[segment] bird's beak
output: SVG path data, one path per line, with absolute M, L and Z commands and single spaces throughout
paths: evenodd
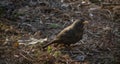
M 88 24 L 89 22 L 88 21 L 84 21 L 83 24 Z

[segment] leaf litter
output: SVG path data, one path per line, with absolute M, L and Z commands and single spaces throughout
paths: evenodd
M 0 63 L 7 64 L 41 64 L 39 63 L 46 64 L 63 64 L 61 63 L 68 64 L 81 64 L 79 63 L 88 64 L 119 64 L 120 54 L 119 56 L 120 50 L 119 52 L 120 43 L 119 45 L 120 40 L 119 37 L 120 33 L 119 27 L 120 29 L 119 16 L 119 6 L 113 8 L 114 13 L 109 9 L 103 8 L 102 10 L 101 6 L 96 5 L 92 3 L 87 0 L 84 1 L 80 0 L 33 0 L 35 1 L 31 0 L 30 1 L 26 0 L 20 0 L 22 1 L 16 0 L 3 0 L 5 1 L 0 2 L 5 4 L 0 4 L 0 7 L 6 7 L 7 10 L 2 9 L 5 11 L 4 15 L 2 14 L 3 17 L 0 18 L 0 46 L 0 58 Z M 76 19 L 82 17 L 89 21 L 89 24 L 85 26 L 85 29 L 83 39 L 79 42 L 74 45 L 71 45 L 72 49 L 69 51 L 65 48 L 61 49 L 61 47 L 59 48 L 55 48 L 51 46 L 49 46 L 47 51 L 43 51 L 41 47 L 42 45 L 51 41 L 60 30 L 69 25 Z M 13 12 L 11 9 L 9 8 L 13 8 Z M 7 2 L 7 3 L 3 3 L 5 2 Z

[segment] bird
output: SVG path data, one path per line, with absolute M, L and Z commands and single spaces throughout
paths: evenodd
M 84 29 L 84 25 L 88 23 L 88 21 L 86 21 L 82 18 L 83 19 L 78 19 L 74 21 L 71 25 L 68 26 L 58 33 L 54 39 L 53 40 L 42 47 L 43 49 L 52 44 L 56 44 L 55 43 L 58 45 L 59 44 L 63 44 L 63 45 L 68 47 L 69 46 L 72 44 L 74 44 L 82 39 Z

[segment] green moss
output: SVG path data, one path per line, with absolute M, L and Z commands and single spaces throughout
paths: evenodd
M 53 24 L 49 24 L 49 27 L 52 28 L 59 28 L 60 26 L 60 25 L 52 23 Z

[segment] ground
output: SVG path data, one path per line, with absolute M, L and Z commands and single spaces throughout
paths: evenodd
M 86 0 L 87 1 L 75 0 L 67 0 L 65 1 L 55 0 L 34 1 L 20 0 L 22 1 L 16 0 L 3 0 L 5 1 L 1 1 L 0 6 L 0 64 L 81 64 L 120 64 L 120 50 L 119 52 L 120 46 L 120 32 L 120 21 L 119 17 L 120 7 L 118 6 L 113 6 L 112 10 L 108 5 L 108 7 L 102 7 L 99 5 L 97 5 Z M 83 34 L 83 39 L 75 44 L 72 45 L 70 50 L 66 50 L 68 49 L 60 46 L 56 48 L 51 45 L 45 51 L 41 48 L 44 44 L 49 42 L 64 28 L 74 22 L 74 20 L 79 19 L 79 18 L 83 18 L 88 21 L 89 21 L 89 24 L 85 25 L 84 36 Z

